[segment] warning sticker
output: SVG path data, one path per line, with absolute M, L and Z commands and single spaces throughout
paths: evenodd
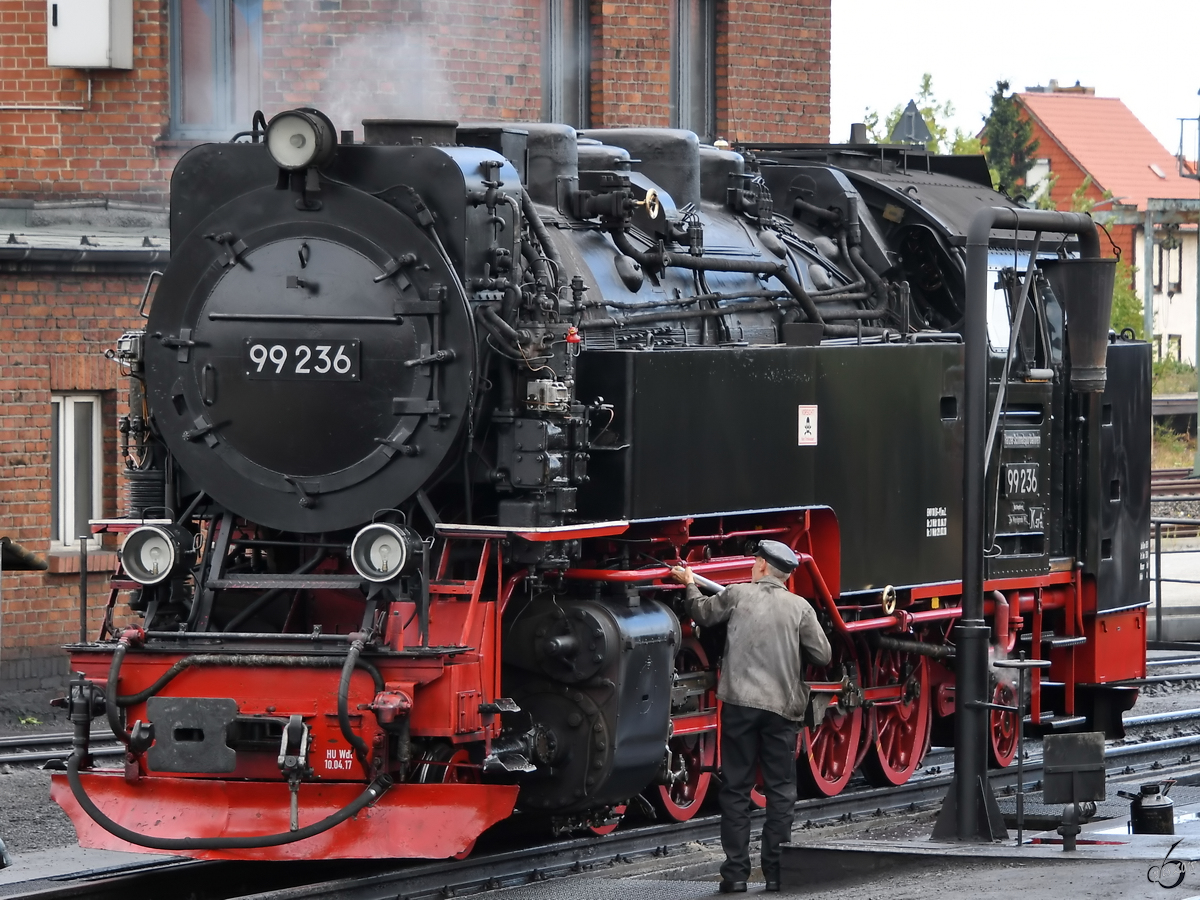
M 926 537 L 933 537 L 947 536 L 948 530 L 947 507 L 930 507 L 926 509 Z
M 800 405 L 799 410 L 798 446 L 816 446 L 818 442 L 818 407 L 814 405 Z

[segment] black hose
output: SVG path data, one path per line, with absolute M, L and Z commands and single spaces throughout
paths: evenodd
M 776 273 L 776 277 L 784 284 L 800 304 L 810 322 L 823 325 L 824 321 L 814 302 L 790 271 L 786 267 L 781 271 Z
M 522 255 L 534 272 L 535 279 L 542 284 L 549 288 L 554 285 L 546 266 L 545 259 L 536 252 L 530 242 L 522 237 L 521 244 Z
M 880 319 L 889 314 L 889 310 L 871 309 L 864 309 L 841 307 L 831 307 L 823 310 L 823 315 L 828 320 L 863 320 Z
M 859 246 L 851 246 L 849 250 L 850 256 L 856 266 L 871 284 L 874 293 L 880 305 L 886 306 L 888 297 L 887 289 L 882 279 L 864 259 Z
M 248 605 L 222 628 L 222 632 L 228 632 L 252 616 L 289 588 L 274 588 L 269 590 Z M 312 559 L 299 566 L 292 574 L 297 575 L 308 574 L 327 557 L 327 552 L 323 549 Z
M 98 824 L 111 834 L 131 844 L 159 850 L 206 850 L 249 849 L 281 846 L 309 838 L 327 831 L 357 814 L 362 809 L 378 800 L 392 786 L 392 779 L 385 774 L 379 776 L 353 801 L 335 813 L 311 825 L 292 831 L 267 835 L 208 838 L 167 838 L 148 836 L 122 826 L 105 815 L 88 796 L 79 776 L 80 754 L 77 750 L 67 760 L 67 777 L 72 793 L 82 809 Z
M 349 715 L 348 695 L 351 678 L 360 654 L 364 647 L 364 642 L 360 639 L 352 642 L 344 663 L 339 681 L 337 700 L 338 719 L 343 737 L 353 746 L 361 764 L 366 769 L 366 759 L 369 749 L 365 741 L 352 730 Z
M 340 657 L 326 656 L 249 654 L 198 654 L 179 660 L 150 686 L 136 694 L 116 696 L 116 682 L 124 654 L 119 646 L 114 655 L 113 665 L 110 669 L 108 694 L 106 699 L 113 698 L 116 706 L 124 708 L 144 702 L 159 691 L 186 669 L 197 666 L 266 667 L 292 667 L 301 666 L 330 668 L 343 663 Z M 355 665 L 370 674 L 378 690 L 384 690 L 384 681 L 380 672 L 371 662 L 358 658 Z
M 838 223 L 842 219 L 841 214 L 837 210 L 824 208 L 812 204 L 798 197 L 794 203 L 794 210 L 808 213 L 823 221 L 827 221 L 833 223 Z
M 117 694 L 120 670 L 128 648 L 128 641 L 122 638 L 115 648 L 110 666 L 106 685 L 105 702 L 107 718 L 113 734 L 128 747 L 130 738 L 126 731 L 121 718 L 120 708 L 120 699 Z
M 522 211 L 543 252 L 553 265 L 555 278 L 554 284 L 557 291 L 566 286 L 562 260 L 550 239 L 549 233 L 539 215 L 527 190 L 523 186 L 522 190 L 521 203 Z
M 520 347 L 522 343 L 522 335 L 510 324 L 502 318 L 492 304 L 481 304 L 476 307 L 476 313 L 486 327 L 496 336 L 515 347 Z

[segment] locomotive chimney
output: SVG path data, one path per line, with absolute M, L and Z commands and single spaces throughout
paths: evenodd
M 457 132 L 458 122 L 453 120 L 411 119 L 364 119 L 362 123 L 364 127 L 364 143 L 371 145 L 433 145 L 454 146 L 457 142 Z

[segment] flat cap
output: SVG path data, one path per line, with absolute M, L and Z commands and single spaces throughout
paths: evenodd
M 771 540 L 763 540 L 758 545 L 755 555 L 763 559 L 774 568 L 789 574 L 798 566 L 799 561 L 793 550 L 782 542 Z

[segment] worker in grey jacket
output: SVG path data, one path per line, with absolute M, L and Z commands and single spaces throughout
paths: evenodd
M 761 863 L 768 890 L 779 891 L 780 845 L 790 839 L 797 793 L 795 764 L 798 730 L 807 708 L 808 689 L 802 677 L 806 664 L 825 665 L 832 659 L 830 645 L 809 602 L 787 590 L 785 583 L 799 562 L 794 552 L 784 543 L 765 539 L 758 546 L 750 584 L 734 584 L 707 598 L 701 594 L 688 567 L 673 567 L 672 575 L 687 586 L 688 610 L 695 621 L 704 626 L 729 623 L 717 697 L 723 701 L 721 720 L 721 773 L 722 844 L 727 858 L 721 869 L 721 893 L 744 892 L 750 872 L 750 794 L 760 769 L 767 803 L 763 832 Z

